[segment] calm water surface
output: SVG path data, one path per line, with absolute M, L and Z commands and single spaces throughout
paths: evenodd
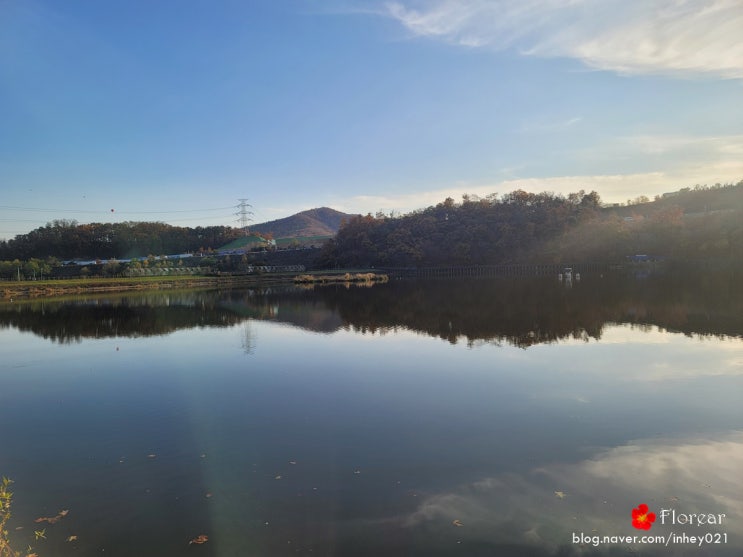
M 372 287 L 178 292 L 1 304 L 0 318 L 0 474 L 14 478 L 14 513 L 9 532 L 21 549 L 30 544 L 42 556 L 315 555 L 628 555 L 740 555 L 743 551 L 743 340 L 743 293 L 735 277 L 588 277 L 570 287 L 553 280 L 489 280 L 421 283 L 404 281 Z M 574 536 L 706 535 L 717 544 L 574 543 Z M 660 524 L 662 508 L 681 514 L 726 514 L 720 525 Z M 644 502 L 659 516 L 650 531 L 633 529 L 630 511 Z M 55 523 L 34 523 L 35 518 L 54 517 L 63 509 L 70 512 Z M 210 539 L 201 546 L 188 542 L 203 533 Z M 34 531 L 43 528 L 47 539 L 34 540 Z

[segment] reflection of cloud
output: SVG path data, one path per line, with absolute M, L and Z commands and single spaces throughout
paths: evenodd
M 610 373 L 613 381 L 624 384 L 695 380 L 716 377 L 738 377 L 743 375 L 743 344 L 738 337 L 715 338 L 715 342 L 707 342 L 702 338 L 666 331 L 655 326 L 642 326 L 622 324 L 607 325 L 603 327 L 600 341 L 592 341 L 587 345 L 583 340 L 563 339 L 559 343 L 570 352 L 562 351 L 570 360 L 569 373 L 580 377 L 595 378 L 598 373 Z M 532 348 L 531 358 L 548 369 L 556 356 L 549 347 L 540 345 Z M 613 367 L 603 365 L 615 358 L 620 349 L 622 354 L 621 374 L 617 375 Z M 567 392 L 561 396 L 569 396 Z
M 705 2 L 666 0 L 647 1 L 607 0 L 596 2 L 569 0 L 443 0 L 431 1 L 400 0 L 387 3 L 385 15 L 399 21 L 412 35 L 439 39 L 449 43 L 472 48 L 491 48 L 497 50 L 517 48 L 526 54 L 543 57 L 566 57 L 578 59 L 590 67 L 628 74 L 658 73 L 671 74 L 710 74 L 727 78 L 743 78 L 743 44 L 740 40 L 740 30 L 743 23 L 743 5 L 735 0 L 709 0 Z
M 701 439 L 678 441 L 642 441 L 611 449 L 574 464 L 550 465 L 521 474 L 505 474 L 460 487 L 454 491 L 433 496 L 422 502 L 416 511 L 404 519 L 406 527 L 433 529 L 459 519 L 466 527 L 456 534 L 501 543 L 515 543 L 544 546 L 549 549 L 570 544 L 570 533 L 576 531 L 606 535 L 635 534 L 629 519 L 631 509 L 644 501 L 657 513 L 664 508 L 673 508 L 678 513 L 724 513 L 727 519 L 721 527 L 706 526 L 698 531 L 696 526 L 684 526 L 656 523 L 652 533 L 685 532 L 689 535 L 717 531 L 729 533 L 729 542 L 739 545 L 725 548 L 740 551 L 743 531 L 743 491 L 738 477 L 743 466 L 743 432 L 733 432 L 715 440 Z M 557 497 L 555 493 L 564 493 L 565 497 Z

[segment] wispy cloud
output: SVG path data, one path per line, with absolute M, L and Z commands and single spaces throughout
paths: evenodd
M 521 177 L 513 176 L 514 172 L 504 170 L 500 178 L 489 181 L 462 181 L 425 190 L 416 189 L 411 186 L 400 188 L 408 193 L 392 193 L 373 195 L 360 195 L 344 198 L 328 199 L 327 203 L 337 209 L 349 212 L 364 213 L 378 211 L 404 213 L 434 205 L 449 197 L 459 201 L 464 194 L 484 196 L 494 193 L 504 194 L 519 189 L 535 193 L 548 192 L 565 195 L 582 189 L 597 191 L 605 202 L 622 202 L 642 195 L 651 197 L 698 184 L 737 183 L 743 178 L 743 136 L 700 137 L 665 135 L 643 135 L 617 138 L 608 144 L 571 154 L 575 158 L 585 157 L 588 161 L 604 157 L 608 160 L 640 159 L 653 170 L 630 173 L 582 174 L 544 176 L 529 176 L 527 168 L 515 168 L 516 172 L 525 172 Z
M 564 57 L 578 59 L 589 67 L 626 74 L 666 74 L 685 75 L 706 74 L 724 78 L 743 78 L 743 4 L 738 0 L 605 0 L 601 2 L 586 0 L 399 0 L 386 3 L 383 14 L 399 22 L 413 35 L 438 39 L 457 45 L 500 50 L 514 48 L 527 55 L 543 57 Z
M 564 131 L 575 126 L 582 121 L 582 117 L 575 117 L 565 120 L 543 122 L 529 121 L 525 122 L 518 130 L 519 133 L 527 134 L 542 133 L 551 133 Z

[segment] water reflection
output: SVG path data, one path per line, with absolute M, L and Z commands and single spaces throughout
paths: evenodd
M 640 552 L 645 555 L 741 555 L 743 497 L 737 475 L 743 464 L 743 417 L 740 401 L 743 361 L 741 288 L 727 277 L 648 277 L 642 280 L 587 276 L 569 289 L 556 281 L 401 282 L 365 289 L 343 288 L 176 292 L 6 304 L 0 310 L 0 472 L 17 480 L 13 530 L 24 543 L 33 544 L 34 519 L 69 509 L 71 514 L 50 529 L 41 555 L 269 555 L 375 556 L 380 555 L 610 555 Z M 711 530 L 731 537 L 725 548 L 573 545 L 571 534 L 631 535 L 630 510 L 645 502 L 657 513 L 666 506 L 680 513 L 725 513 L 731 520 Z M 202 534 L 209 537 L 204 545 L 187 544 Z M 669 526 L 656 524 L 651 533 L 669 533 Z
M 530 470 L 485 478 L 446 493 L 437 494 L 424 500 L 416 510 L 403 519 L 407 528 L 424 530 L 432 537 L 437 537 L 457 520 L 464 527 L 456 535 L 463 540 L 492 543 L 494 548 L 518 545 L 552 554 L 571 555 L 579 549 L 580 544 L 573 542 L 572 533 L 583 534 L 584 545 L 602 555 L 629 548 L 645 555 L 738 554 L 743 527 L 743 502 L 741 498 L 739 474 L 743 467 L 743 432 L 731 432 L 716 438 L 642 440 L 600 452 L 575 464 L 550 464 Z M 703 536 L 708 533 L 727 534 L 727 544 L 711 543 L 701 550 L 692 543 L 672 543 L 660 549 L 649 544 L 631 543 L 602 545 L 603 536 L 645 535 L 649 534 L 666 536 L 670 533 Z M 631 509 L 645 502 L 658 518 L 650 531 L 638 531 L 631 526 Z M 682 524 L 681 515 L 713 515 L 715 524 Z M 712 540 L 723 541 L 724 537 L 712 536 Z
M 588 276 L 568 289 L 556 280 L 544 279 L 449 281 L 402 281 L 365 288 L 330 286 L 311 289 L 290 287 L 269 289 L 135 294 L 56 301 L 34 301 L 0 305 L 0 327 L 14 327 L 59 342 L 78 342 L 84 338 L 95 338 L 161 335 L 192 327 L 229 327 L 251 319 L 275 321 L 317 332 L 330 333 L 343 329 L 373 333 L 402 328 L 445 339 L 450 342 L 509 344 L 524 347 L 566 339 L 600 339 L 606 324 L 629 323 L 641 328 L 658 327 L 687 334 L 741 337 L 743 333 L 743 294 L 736 277 L 725 275 L 651 276 L 641 280 L 618 275 Z M 252 345 L 247 332 L 246 347 Z

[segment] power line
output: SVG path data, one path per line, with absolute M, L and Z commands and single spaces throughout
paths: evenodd
M 18 211 L 35 212 L 77 213 L 96 214 L 110 212 L 110 210 L 69 209 L 52 209 L 31 207 L 11 206 L 0 205 L 0 209 L 5 209 Z M 117 214 L 161 214 L 184 213 L 192 213 L 210 211 L 226 210 L 235 208 L 235 206 L 227 206 L 229 207 L 206 208 L 183 210 L 149 211 L 121 211 Z

